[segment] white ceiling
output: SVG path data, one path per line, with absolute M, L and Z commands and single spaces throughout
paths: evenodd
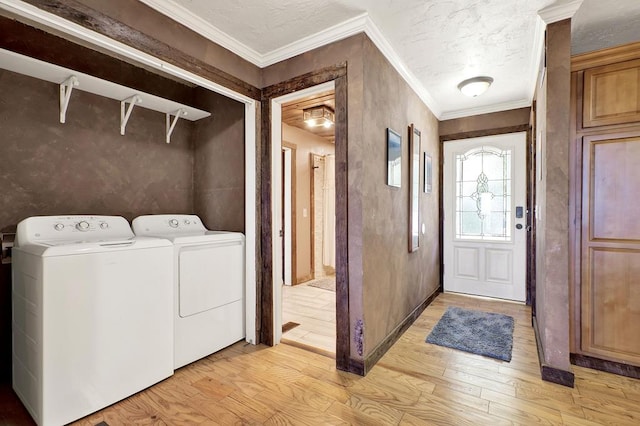
M 531 105 L 542 44 L 543 23 L 537 12 L 545 8 L 556 11 L 564 6 L 576 8 L 582 0 L 276 0 L 262 1 L 250 0 L 140 0 L 256 64 L 263 67 L 327 43 L 365 31 L 440 120 Z M 573 19 L 573 51 L 578 53 L 619 43 L 639 40 L 640 0 L 585 0 Z M 486 93 L 476 98 L 468 98 L 457 90 L 458 82 L 479 75 L 494 77 L 494 83 Z M 622 18 L 628 31 L 620 31 Z

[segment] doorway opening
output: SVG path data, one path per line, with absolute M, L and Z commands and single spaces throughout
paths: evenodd
M 281 115 L 274 114 L 273 127 L 281 129 L 280 136 L 273 138 L 273 174 L 282 178 L 280 183 L 274 182 L 273 188 L 280 188 L 280 196 L 274 195 L 273 207 L 279 206 L 283 211 L 274 213 L 273 218 L 280 218 L 279 226 L 274 225 L 274 236 L 278 235 L 279 245 L 274 244 L 274 257 L 280 259 L 281 264 L 277 266 L 274 258 L 274 276 L 279 278 L 281 282 L 275 281 L 274 291 L 280 289 L 281 297 L 275 296 L 276 308 L 276 334 L 280 333 L 280 341 L 334 357 L 336 352 L 335 197 L 335 133 L 333 124 L 314 126 L 304 122 L 304 111 L 315 108 L 324 108 L 331 113 L 335 107 L 335 95 L 333 81 L 277 99 Z M 275 165 L 276 152 L 281 153 L 277 157 L 281 164 Z

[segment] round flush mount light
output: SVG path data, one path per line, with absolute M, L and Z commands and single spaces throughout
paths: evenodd
M 472 97 L 476 97 L 480 95 L 486 91 L 492 83 L 494 81 L 493 78 L 486 76 L 478 76 L 463 81 L 458 85 L 458 89 L 467 96 Z

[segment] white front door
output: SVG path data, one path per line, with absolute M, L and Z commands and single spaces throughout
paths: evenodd
M 444 255 L 444 292 L 457 292 L 520 301 L 526 300 L 526 132 L 444 142 L 444 176 L 443 181 L 444 227 L 443 245 Z

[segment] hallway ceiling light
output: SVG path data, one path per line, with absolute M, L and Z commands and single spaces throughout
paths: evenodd
M 318 127 L 323 126 L 327 128 L 331 127 L 334 123 L 335 119 L 334 115 L 334 111 L 330 108 L 324 105 L 308 108 L 303 110 L 303 121 L 310 127 Z
M 482 94 L 487 90 L 494 80 L 490 77 L 484 76 L 479 76 L 477 77 L 471 78 L 463 81 L 458 85 L 458 89 L 467 96 L 472 97 L 476 97 Z

